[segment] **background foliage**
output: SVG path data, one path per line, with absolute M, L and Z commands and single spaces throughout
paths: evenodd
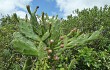
M 11 16 L 6 16 L 2 18 L 1 17 L 0 37 L 0 69 L 3 70 L 33 70 L 31 69 L 38 70 L 87 70 L 109 70 L 110 68 L 110 19 L 110 7 L 106 5 L 105 6 L 104 8 L 99 8 L 95 6 L 94 8 L 90 9 L 85 9 L 81 11 L 77 10 L 73 12 L 79 14 L 76 16 L 69 15 L 66 20 L 62 19 L 58 19 L 58 16 L 53 17 L 49 18 L 47 14 L 43 12 L 41 16 L 37 16 L 38 20 L 39 18 L 39 23 L 37 20 L 35 14 L 38 8 L 38 6 L 33 13 L 30 10 L 30 6 L 27 6 L 27 9 L 31 17 L 29 21 L 27 18 L 28 18 L 27 14 L 25 19 L 20 19 L 15 13 Z M 103 30 L 99 29 L 103 26 Z M 99 36 L 94 36 L 97 35 Z

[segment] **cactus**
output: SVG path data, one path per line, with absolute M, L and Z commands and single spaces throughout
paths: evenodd
M 60 26 L 62 25 L 60 20 L 57 18 L 58 16 L 52 18 L 48 18 L 48 15 L 44 13 L 42 13 L 42 18 L 40 23 L 39 24 L 35 15 L 36 12 L 38 8 L 37 6 L 35 10 L 33 13 L 30 10 L 30 6 L 27 6 L 28 13 L 29 13 L 31 17 L 30 18 L 30 22 L 24 21 L 19 21 L 18 27 L 19 25 L 19 31 L 14 33 L 13 35 L 14 37 L 13 42 L 12 40 L 13 47 L 15 50 L 25 55 L 32 55 L 38 57 L 38 61 L 41 65 L 43 61 L 41 61 L 46 59 L 46 61 L 51 62 L 46 66 L 50 65 L 50 68 L 54 66 L 51 65 L 55 65 L 55 62 L 60 59 L 59 58 L 64 51 L 68 49 L 75 48 L 75 46 L 78 46 L 86 44 L 88 41 L 92 40 L 97 39 L 97 38 L 99 35 L 102 29 L 102 28 L 99 30 L 95 32 L 91 35 L 92 34 L 81 34 L 79 30 L 73 31 L 75 30 L 70 31 L 70 33 L 66 35 L 63 32 L 63 28 Z M 52 51 L 53 52 L 48 54 L 48 52 L 43 49 L 45 48 L 49 48 L 46 50 L 51 49 Z M 49 55 L 51 59 L 49 59 L 47 58 Z M 63 37 L 61 40 L 60 37 L 63 36 Z M 71 65 L 73 62 L 72 60 Z M 71 66 L 70 64 L 70 66 L 69 69 Z M 36 64 L 38 64 L 37 62 Z M 45 16 L 47 17 L 44 17 Z M 57 58 L 59 59 L 56 59 Z

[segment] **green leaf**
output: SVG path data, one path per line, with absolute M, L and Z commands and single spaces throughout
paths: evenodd
M 66 70 L 64 68 L 60 68 L 60 70 Z
M 41 41 L 39 44 L 38 48 L 37 46 L 38 53 L 38 57 L 39 59 L 46 58 L 44 57 L 48 55 L 47 54 L 45 50 L 44 51 L 44 47 L 46 47 L 46 45 Z
M 82 45 L 86 43 L 87 41 L 97 39 L 100 35 L 102 28 L 101 29 L 94 32 L 93 32 L 91 36 L 88 34 L 82 34 L 76 38 L 74 36 L 73 38 L 68 40 L 69 41 L 70 41 L 67 45 L 67 46 L 71 46 L 72 45 L 73 46 L 78 45 Z M 90 37 L 89 38 L 89 36 L 90 36 Z
M 32 66 L 32 62 L 31 58 L 27 58 L 27 61 L 26 59 L 25 63 L 23 67 L 23 70 L 31 70 Z
M 49 30 L 43 35 L 42 40 L 42 41 L 46 40 L 50 35 Z
M 41 41 L 40 37 L 34 33 L 33 29 L 31 25 L 31 24 L 21 21 L 20 20 L 19 26 L 20 32 L 24 34 L 25 34 L 25 36 L 34 40 Z
M 95 31 L 88 39 L 88 40 L 92 40 L 96 39 L 99 35 L 100 33 L 100 31 Z
M 76 65 L 74 65 L 78 62 L 74 59 L 72 59 L 68 67 L 68 70 L 71 70 L 76 68 Z
M 36 47 L 33 42 L 30 41 L 23 37 L 19 32 L 15 32 L 14 34 L 14 38 L 12 42 L 13 46 L 14 49 L 19 52 L 23 54 L 30 55 L 32 55 L 37 56 L 38 54 L 37 48 Z
M 87 39 L 89 40 L 93 40 L 98 38 L 103 28 L 102 26 L 100 29 L 101 30 L 98 30 L 92 33 L 92 35 Z

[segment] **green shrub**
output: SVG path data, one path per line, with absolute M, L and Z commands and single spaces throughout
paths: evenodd
M 1 65 L 2 69 L 1 70 L 50 70 L 109 70 L 110 68 L 110 41 L 109 34 L 110 36 L 109 25 L 109 16 L 108 18 L 109 12 L 109 8 L 110 7 L 106 6 L 102 9 L 103 8 L 97 9 L 99 8 L 95 7 L 91 9 L 85 9 L 81 11 L 76 10 L 77 15 L 79 16 L 72 17 L 72 15 L 68 16 L 67 20 L 62 20 L 58 19 L 58 16 L 53 17 L 49 19 L 48 15 L 43 12 L 41 16 L 36 17 L 36 12 L 38 8 L 37 6 L 35 10 L 36 11 L 32 12 L 31 13 L 30 6 L 27 6 L 27 10 L 30 15 L 30 20 L 28 20 L 27 14 L 25 19 L 22 19 L 18 18 L 16 14 L 10 17 L 10 16 L 1 19 L 2 23 L 0 29 L 0 48 L 2 49 L 1 53 L 2 57 L 0 57 L 0 60 L 3 60 Z M 37 18 L 38 19 L 40 20 L 38 22 Z

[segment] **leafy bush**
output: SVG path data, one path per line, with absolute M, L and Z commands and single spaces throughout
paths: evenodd
M 58 19 L 58 16 L 53 17 L 49 19 L 48 15 L 43 12 L 41 16 L 36 17 L 36 14 L 35 14 L 39 7 L 37 6 L 33 13 L 32 11 L 31 13 L 30 7 L 28 4 L 27 9 L 27 10 L 30 15 L 30 19 L 29 21 L 27 16 L 26 14 L 26 19 L 22 19 L 18 18 L 16 14 L 15 14 L 11 17 L 2 18 L 2 25 L 0 29 L 0 46 L 3 50 L 2 57 L 2 64 L 4 68 L 1 69 L 4 70 L 9 70 L 7 69 L 14 70 L 109 70 L 110 68 L 110 49 L 109 26 L 109 21 L 107 16 L 109 12 L 109 7 L 105 6 L 104 9 L 99 8 L 95 7 L 91 9 L 85 9 L 81 11 L 76 10 L 77 15 L 79 16 L 72 17 L 72 15 L 68 16 L 67 20 L 62 20 Z M 104 16 L 105 17 L 107 18 L 105 20 Z M 38 22 L 37 18 L 38 19 L 40 20 Z M 107 34 L 104 33 L 107 32 Z
M 1 18 L 1 27 L 0 27 L 0 62 L 1 64 L 0 64 L 0 70 L 4 69 L 3 70 L 6 70 L 6 68 L 8 68 L 9 64 L 10 64 L 10 61 L 9 60 L 11 57 L 12 56 L 12 49 L 10 47 L 11 46 L 10 42 L 12 41 L 13 38 L 13 33 L 18 30 L 16 24 L 17 24 L 17 21 L 16 22 L 13 20 L 15 14 L 14 13 L 12 17 L 9 16 L 5 16 L 5 17 Z M 12 17 L 13 17 L 13 18 Z M 13 23 L 14 22 L 14 23 Z
M 77 16 L 71 16 L 73 15 L 68 16 L 67 20 L 65 20 L 61 23 L 63 23 L 62 27 L 70 28 L 69 29 L 70 30 L 76 27 L 77 28 L 79 28 L 82 32 L 87 33 L 91 33 L 95 31 L 96 30 L 97 30 L 102 26 L 104 27 L 103 30 L 97 40 L 94 40 L 89 43 L 86 45 L 88 48 L 88 50 L 91 49 L 97 53 L 94 54 L 97 54 L 97 58 L 96 58 L 93 56 L 96 61 L 95 61 L 97 64 L 94 63 L 94 65 L 99 65 L 98 67 L 90 66 L 89 69 L 101 70 L 101 69 L 104 70 L 109 70 L 108 64 L 109 66 L 110 62 L 109 64 L 110 61 L 108 59 L 110 58 L 106 56 L 110 56 L 109 55 L 109 48 L 108 50 L 110 43 L 110 23 L 109 19 L 110 19 L 109 15 L 110 11 L 110 6 L 105 5 L 103 9 L 102 7 L 99 8 L 95 6 L 95 7 L 91 9 L 89 8 L 90 9 L 85 9 L 81 11 L 77 10 L 75 11 L 73 11 L 79 15 Z M 83 63 L 81 63 L 79 62 L 82 62 L 81 57 L 80 60 L 78 60 L 80 65 L 76 66 L 79 68 L 82 67 L 81 69 L 85 68 L 86 70 L 88 67 L 88 65 Z M 97 63 L 98 59 L 102 59 L 104 57 L 99 56 L 102 55 L 99 53 L 104 52 L 104 54 L 105 56 L 103 56 L 107 58 L 105 59 L 107 64 L 103 65 L 103 60 L 99 60 L 101 61 Z M 67 31 L 68 29 L 64 29 L 64 32 L 67 33 L 69 32 Z M 80 54 L 77 55 L 80 56 Z M 84 54 L 83 54 L 83 55 L 87 56 Z M 84 47 L 86 46 L 81 46 Z M 78 58 L 80 57 L 75 57 Z M 94 62 L 93 60 L 92 62 Z M 92 55 L 92 52 L 91 53 Z M 106 54 L 107 52 L 107 55 Z M 91 59 L 92 61 L 92 58 Z

